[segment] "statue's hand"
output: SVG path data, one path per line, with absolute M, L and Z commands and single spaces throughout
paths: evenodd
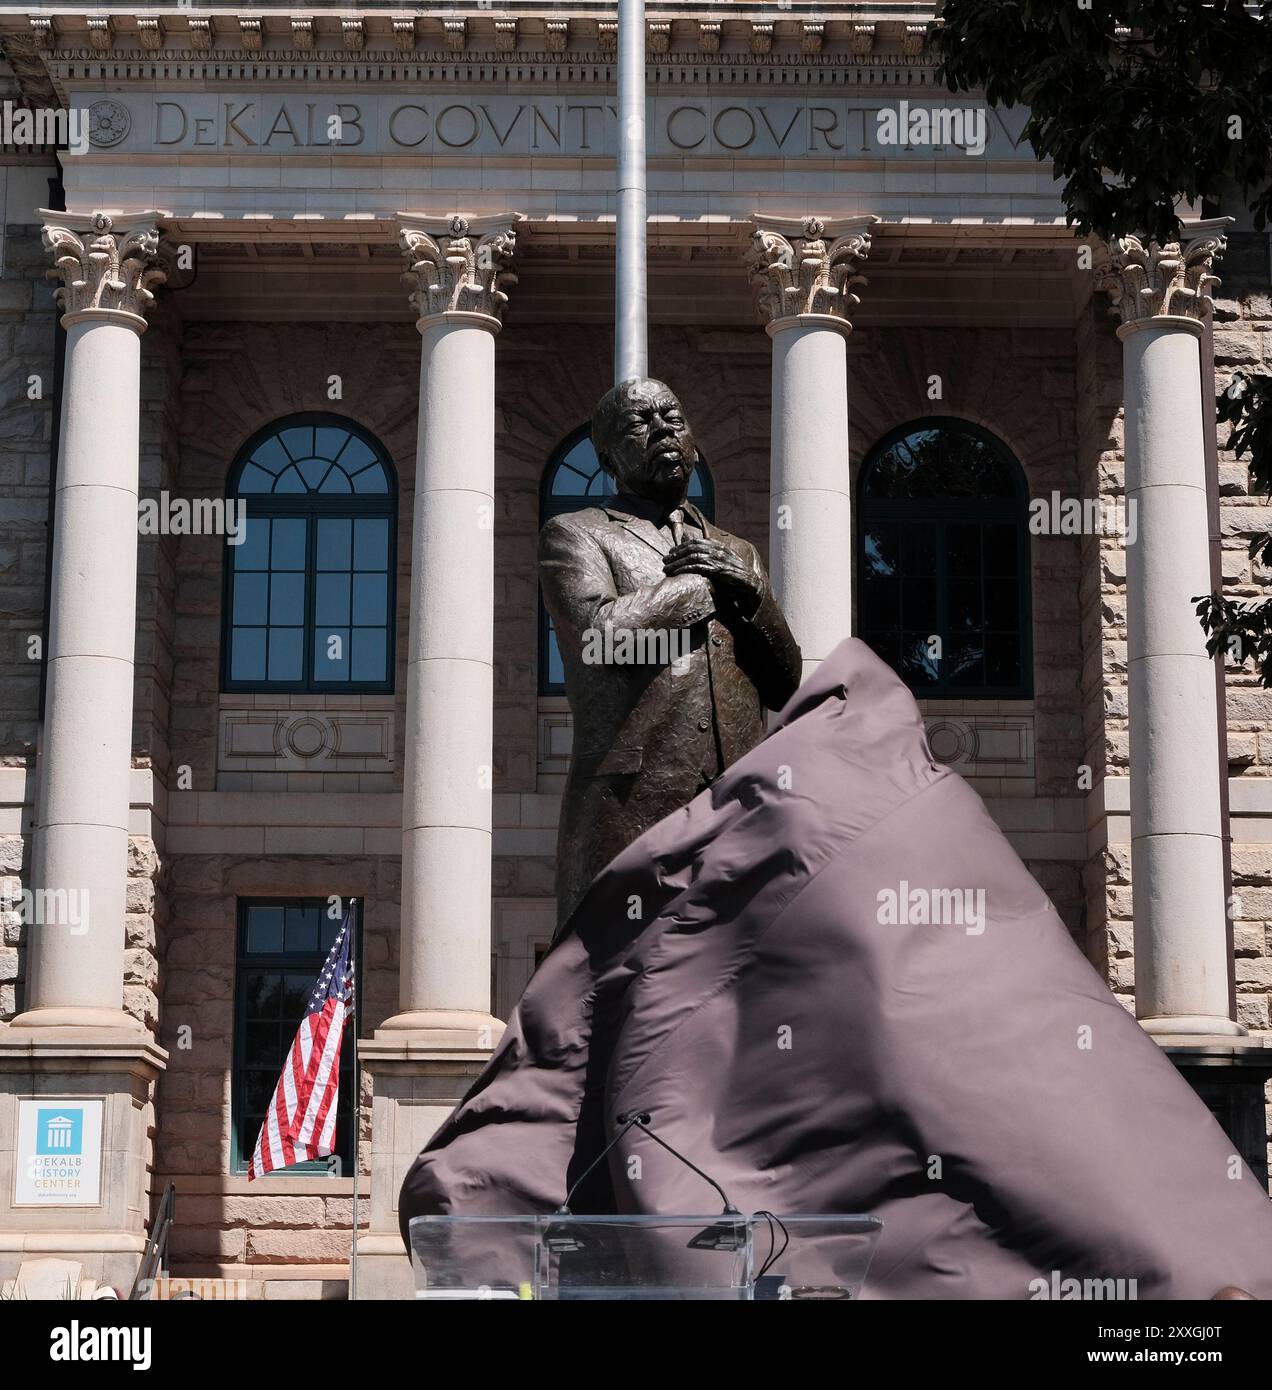
M 664 569 L 667 575 L 696 574 L 706 577 L 717 592 L 731 599 L 746 617 L 752 616 L 763 598 L 764 586 L 762 577 L 750 563 L 740 557 L 728 546 L 718 541 L 706 539 L 683 540 L 664 557 Z

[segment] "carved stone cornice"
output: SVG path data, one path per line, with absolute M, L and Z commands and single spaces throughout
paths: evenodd
M 87 30 L 92 48 L 99 52 L 108 52 L 112 46 L 114 35 L 112 18 L 108 15 L 103 17 L 89 17 L 86 21 Z
M 399 244 L 409 266 L 403 278 L 413 287 L 409 300 L 417 312 L 420 331 L 436 319 L 457 316 L 485 319 L 485 326 L 497 331 L 508 296 L 507 290 L 518 282 L 512 268 L 516 245 L 516 214 L 473 218 L 453 215 L 442 230 L 428 220 L 400 214 Z
M 1164 244 L 1131 235 L 1115 237 L 1105 245 L 1096 265 L 1096 288 L 1110 295 L 1110 311 L 1119 316 L 1123 328 L 1146 326 L 1161 318 L 1190 319 L 1202 324 L 1212 306 L 1211 290 L 1221 282 L 1212 272 L 1215 263 L 1225 250 L 1227 229 L 1234 223 L 1232 218 L 1217 218 L 1185 224 L 1181 238 Z
M 152 211 L 117 217 L 103 213 L 73 214 L 39 209 L 39 216 L 44 219 L 43 244 L 54 260 L 54 267 L 46 272 L 50 279 L 60 282 L 55 294 L 65 327 L 83 319 L 113 319 L 140 332 L 146 328 L 146 312 L 155 299 L 151 288 L 167 279 L 159 263 L 159 214 Z
M 751 278 L 755 288 L 758 307 L 771 332 L 781 323 L 811 316 L 834 321 L 846 331 L 851 328 L 851 313 L 861 302 L 854 290 L 868 283 L 861 269 L 869 254 L 871 239 L 870 228 L 877 220 L 873 215 L 828 221 L 814 216 L 794 219 L 756 216 L 749 261 Z

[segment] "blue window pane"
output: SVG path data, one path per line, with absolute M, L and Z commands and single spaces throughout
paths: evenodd
M 236 625 L 245 624 L 255 624 L 264 625 L 267 621 L 266 606 L 268 575 L 261 573 L 240 573 L 235 576 L 233 591 L 233 621 Z
M 306 521 L 299 518 L 278 518 L 273 520 L 271 528 L 271 567 L 276 570 L 303 571 L 305 567 L 306 535 Z
M 334 465 L 322 481 L 320 491 L 325 495 L 334 495 L 338 494 L 349 495 L 354 491 L 347 476 L 339 465 Z
M 306 492 L 307 488 L 303 479 L 295 467 L 290 467 L 280 474 L 275 486 L 275 492 L 279 494 L 293 494 Z
M 317 567 L 319 571 L 350 570 L 352 522 L 349 518 L 323 519 L 318 520 L 317 545 Z
M 378 463 L 370 467 L 360 470 L 353 475 L 352 484 L 355 491 L 360 494 L 383 494 L 388 492 L 388 481 L 383 469 Z
M 342 466 L 347 466 L 348 462 L 342 451 L 346 451 L 353 438 L 347 430 L 333 427 L 317 427 L 315 431 L 315 455 L 330 460 L 340 459 Z
M 319 574 L 316 579 L 315 596 L 315 622 L 322 626 L 348 626 L 350 619 L 350 577 L 346 574 Z
M 307 486 L 311 490 L 317 490 L 328 472 L 332 466 L 329 460 L 320 458 L 298 461 L 297 467 Z
M 285 909 L 285 949 L 289 952 L 312 952 L 318 950 L 319 934 L 319 920 L 320 910 L 315 907 L 294 907 L 290 906 Z
M 269 632 L 269 655 L 268 680 L 294 682 L 301 680 L 303 675 L 302 656 L 302 628 L 271 628 Z
M 239 494 L 268 494 L 273 490 L 275 479 L 274 475 L 258 467 L 255 463 L 249 462 L 245 466 L 240 475 L 238 489 Z
M 275 476 L 291 462 L 276 435 L 268 439 L 255 450 L 252 456 L 252 462 Z
M 354 681 L 379 681 L 386 678 L 386 634 L 382 628 L 360 628 L 353 631 L 352 642 L 351 677 Z
M 263 570 L 268 568 L 268 551 L 270 522 L 266 519 L 248 517 L 241 542 L 236 546 L 231 547 L 229 553 L 236 570 Z
M 270 622 L 275 625 L 300 626 L 304 621 L 304 584 L 305 576 L 301 573 L 275 573 L 271 578 L 271 599 Z
M 547 641 L 547 664 L 548 668 L 547 677 L 549 683 L 555 686 L 562 686 L 565 680 L 564 667 L 554 626 L 550 626 Z
M 264 680 L 266 675 L 266 634 L 264 628 L 235 628 L 232 633 L 231 652 L 231 678 L 235 680 Z
M 361 571 L 382 571 L 387 569 L 389 533 L 387 518 L 359 518 L 355 525 L 354 568 Z
M 298 426 L 282 431 L 278 437 L 293 460 L 314 457 L 314 428 L 310 426 Z
M 350 633 L 348 628 L 320 628 L 315 632 L 314 647 L 314 678 L 318 681 L 343 681 L 349 679 L 349 663 Z
M 358 574 L 353 577 L 353 607 L 352 620 L 355 624 L 370 625 L 384 625 L 388 619 L 387 604 L 387 576 L 380 574 Z
M 263 954 L 280 952 L 283 948 L 283 908 L 262 905 L 250 907 L 247 912 L 247 941 L 246 948 L 249 953 Z
M 355 436 L 351 436 L 340 455 L 341 465 L 350 473 L 356 472 L 366 465 L 373 463 L 378 464 L 377 456 L 365 442 Z

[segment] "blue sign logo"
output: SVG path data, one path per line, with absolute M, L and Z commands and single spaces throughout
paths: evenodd
M 56 1109 L 40 1109 L 37 1113 L 36 1154 L 41 1156 L 52 1155 L 56 1156 L 81 1155 L 83 1146 L 83 1107 L 64 1106 Z

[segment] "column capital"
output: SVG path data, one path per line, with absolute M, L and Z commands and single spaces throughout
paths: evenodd
M 457 318 L 476 323 L 497 333 L 508 289 L 518 281 L 511 268 L 516 247 L 516 223 L 522 219 L 516 213 L 477 218 L 457 214 L 437 221 L 399 213 L 399 244 L 409 266 L 403 277 L 413 287 L 409 302 L 416 308 L 420 331 L 436 320 Z
M 1226 248 L 1226 232 L 1235 219 L 1223 217 L 1184 223 L 1180 239 L 1163 243 L 1129 234 L 1110 238 L 1096 262 L 1096 288 L 1109 294 L 1111 312 L 1119 316 L 1124 330 L 1153 326 L 1156 322 L 1175 320 L 1179 327 L 1197 331 L 1212 306 L 1211 290 L 1220 283 L 1212 268 Z
M 72 213 L 41 209 L 37 213 L 44 221 L 42 238 L 45 249 L 54 258 L 54 267 L 46 272 L 49 279 L 60 282 L 55 294 L 65 328 L 84 320 L 112 321 L 144 333 L 147 311 L 155 299 L 151 287 L 164 283 L 166 276 L 159 262 L 160 214 L 154 210 L 128 214 L 109 214 L 105 212 Z
M 871 215 L 832 220 L 811 216 L 792 218 L 755 215 L 749 263 L 751 280 L 756 289 L 757 306 L 771 333 L 787 323 L 811 318 L 846 332 L 851 330 L 851 313 L 861 303 L 855 289 L 868 283 L 861 269 L 869 254 L 872 226 L 879 220 Z

